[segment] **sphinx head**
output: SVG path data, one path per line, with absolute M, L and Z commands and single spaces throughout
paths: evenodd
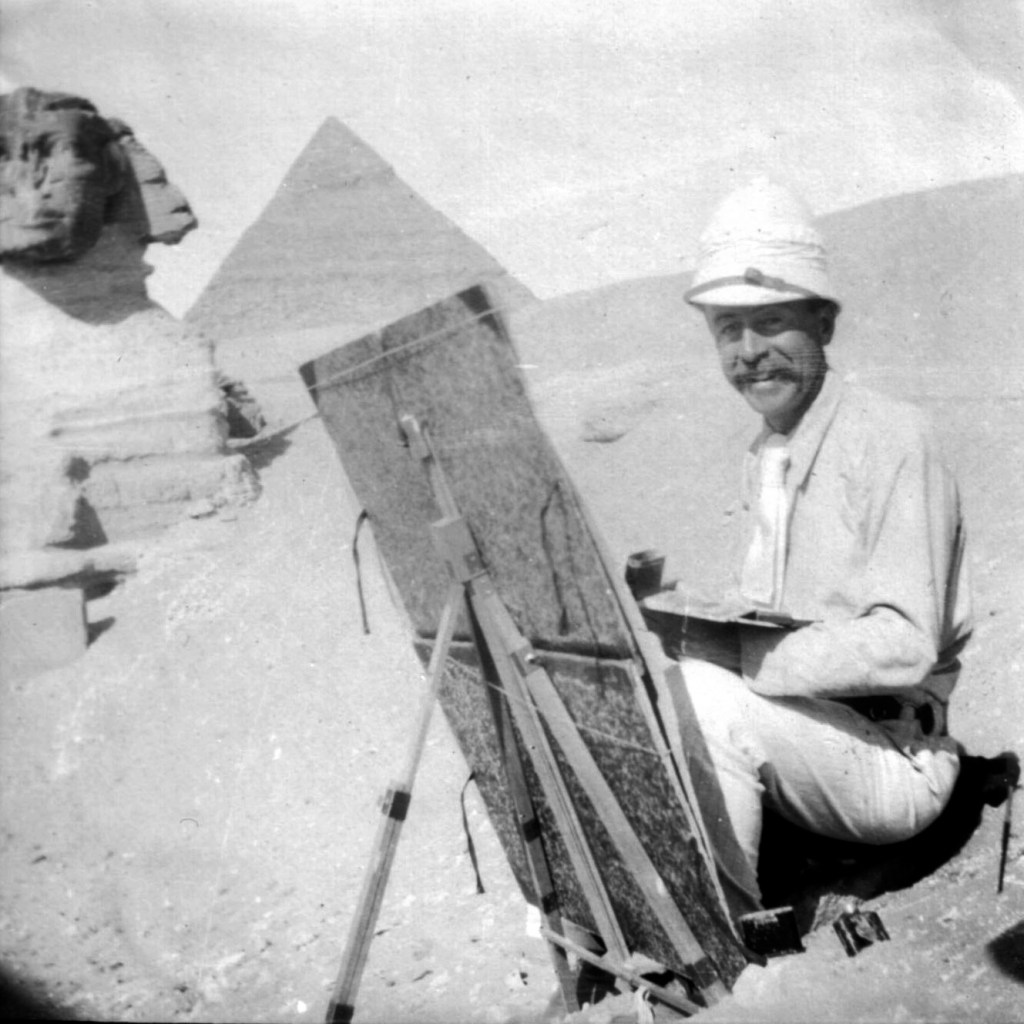
M 158 164 L 135 140 L 127 126 L 101 117 L 89 101 L 70 95 L 23 88 L 0 98 L 0 255 L 1 259 L 38 263 L 76 259 L 95 245 L 106 224 L 129 217 L 138 221 L 138 240 L 176 242 L 197 223 L 181 193 L 167 182 Z M 173 226 L 151 223 L 153 206 L 176 221 Z M 159 196 L 147 196 L 147 192 L 160 192 Z

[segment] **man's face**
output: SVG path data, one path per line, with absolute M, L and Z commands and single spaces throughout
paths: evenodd
M 824 346 L 831 340 L 833 321 L 832 311 L 809 302 L 799 301 L 756 306 L 707 306 L 704 312 L 717 346 L 721 364 L 727 379 L 776 432 L 787 434 L 794 428 L 818 394 L 827 368 Z
M 76 111 L 54 111 L 17 122 L 8 120 L 0 133 L 0 255 L 10 258 L 43 261 L 74 258 L 95 245 L 103 226 L 106 200 L 120 183 L 112 180 L 112 169 L 103 154 L 110 133 L 101 130 L 95 117 Z

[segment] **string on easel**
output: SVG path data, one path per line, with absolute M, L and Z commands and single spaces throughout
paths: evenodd
M 306 386 L 310 392 L 329 388 L 342 381 L 347 381 L 368 373 L 375 372 L 379 364 L 405 356 L 410 352 L 440 338 L 455 335 L 469 324 L 481 321 L 504 311 L 497 307 L 490 307 L 484 311 L 467 317 L 458 324 L 446 326 L 416 337 L 402 344 L 372 356 L 344 370 L 335 373 L 323 380 L 318 380 Z M 378 336 L 382 336 L 383 332 L 379 332 Z
M 630 741 L 603 730 L 576 721 L 575 726 L 579 732 L 589 734 L 619 748 L 648 756 L 664 763 L 671 763 L 674 755 L 667 748 L 663 750 Z M 461 675 L 463 679 L 468 679 L 474 685 L 482 685 L 500 695 L 509 702 L 524 705 L 524 701 L 501 686 L 485 679 L 478 678 L 471 670 L 456 659 L 449 657 L 446 662 L 446 671 L 454 675 Z M 542 710 L 536 709 L 542 719 L 547 717 Z
M 402 345 L 381 353 L 327 378 L 307 385 L 307 392 L 315 392 L 327 389 L 344 380 L 349 380 L 375 370 L 379 364 L 402 357 L 416 348 L 443 337 L 455 334 L 466 325 L 484 320 L 488 317 L 501 316 L 514 312 L 524 317 L 524 307 L 496 304 L 481 312 L 470 316 L 457 325 L 444 327 L 416 338 Z M 299 426 L 321 415 L 319 411 L 298 418 L 251 442 L 253 448 L 272 439 L 286 435 Z M 291 373 L 260 378 L 256 383 L 273 384 L 292 381 Z M 244 450 L 247 446 L 239 446 Z
M 357 591 L 364 635 L 370 632 L 362 584 L 358 542 L 361 529 L 368 518 L 368 512 L 363 508 L 357 518 L 352 544 L 353 559 L 355 567 Z
M 471 772 L 462 788 L 460 795 L 460 802 L 463 827 L 467 846 L 467 850 L 475 876 L 476 894 L 484 894 L 485 890 L 481 877 L 475 845 L 470 830 L 465 800 L 467 788 L 475 779 L 475 772 Z
M 672 757 L 671 751 L 660 750 L 625 740 L 608 732 L 577 722 L 578 729 L 619 747 L 650 756 L 662 761 L 670 761 Z M 356 573 L 357 591 L 364 634 L 370 633 L 361 577 L 361 565 L 358 547 L 358 541 L 362 527 L 369 517 L 365 509 L 360 512 L 357 520 L 352 545 Z M 483 892 L 477 865 L 475 850 L 468 828 L 464 800 L 465 786 L 463 786 L 462 809 L 464 826 L 467 838 L 467 847 L 477 875 L 478 892 Z M 450 672 L 466 671 L 456 659 L 448 658 L 446 662 L 446 670 Z M 516 700 L 517 698 L 495 684 L 484 681 L 485 685 L 499 692 L 508 700 Z M 466 784 L 474 780 L 472 774 Z M 392 595 L 393 600 L 398 601 L 396 595 Z
M 483 310 L 467 316 L 457 324 L 450 324 L 418 336 L 402 344 L 368 357 L 364 360 L 321 380 L 317 380 L 307 385 L 307 389 L 311 392 L 327 389 L 342 381 L 348 381 L 377 371 L 380 364 L 404 357 L 414 350 L 439 339 L 456 335 L 468 325 L 496 318 L 504 325 L 509 314 L 515 313 L 521 321 L 528 321 L 531 316 L 535 316 L 543 307 L 542 302 L 528 306 L 493 303 Z M 378 340 L 386 336 L 386 328 L 375 333 Z

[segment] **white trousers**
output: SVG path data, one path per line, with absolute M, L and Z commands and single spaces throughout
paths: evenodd
M 761 908 L 757 869 L 763 810 L 766 805 L 791 822 L 818 834 L 868 844 L 886 844 L 910 838 L 931 823 L 947 804 L 959 771 L 956 743 L 947 737 L 924 737 L 918 722 L 875 722 L 839 702 L 808 698 L 767 698 L 752 692 L 740 676 L 709 662 L 684 657 L 680 662 L 685 692 L 677 702 L 687 760 L 716 856 L 727 899 L 735 916 Z M 693 718 L 685 716 L 687 701 Z

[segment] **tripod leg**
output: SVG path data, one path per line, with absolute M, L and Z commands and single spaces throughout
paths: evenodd
M 481 658 L 481 666 L 485 683 L 490 684 L 489 697 L 502 755 L 502 760 L 536 899 L 546 923 L 546 931 L 559 935 L 563 928 L 557 899 L 541 837 L 541 830 L 529 792 L 507 705 L 489 658 L 485 656 L 486 649 L 475 615 L 471 615 Z M 573 1013 L 580 1009 L 576 994 L 577 977 L 569 962 L 565 949 L 549 940 L 547 944 L 566 1012 Z
M 373 855 L 367 869 L 356 910 L 347 939 L 339 972 L 326 1017 L 327 1024 L 349 1024 L 354 1014 L 356 997 L 393 862 L 402 825 L 406 817 L 411 799 L 411 790 L 445 669 L 445 662 L 463 600 L 463 587 L 457 583 L 450 587 L 428 669 L 428 687 L 422 697 L 417 717 L 416 729 L 402 776 L 393 782 L 386 795 L 374 844 Z
M 525 686 L 513 653 L 525 643 L 497 596 L 490 578 L 485 576 L 475 579 L 469 590 L 470 605 L 508 700 L 511 713 L 522 735 L 545 796 L 556 821 L 575 873 L 594 918 L 598 933 L 608 950 L 622 961 L 629 957 L 629 950 L 599 866 L 587 840 L 575 806 L 559 769 L 536 707 Z
M 710 1006 L 728 993 L 714 965 L 697 941 L 685 918 L 668 892 L 657 870 L 636 834 L 618 800 L 594 760 L 546 671 L 536 665 L 524 677 L 525 687 L 535 701 L 555 739 L 574 768 L 577 779 L 608 831 L 624 862 L 683 963 L 687 965 L 690 978 Z
M 492 690 L 492 705 L 501 744 L 506 776 L 515 809 L 530 879 L 547 927 L 546 931 L 561 935 L 562 923 L 558 900 L 541 837 L 541 826 L 526 784 L 526 780 L 507 709 L 502 709 L 499 695 Z M 548 940 L 548 951 L 565 1007 L 565 1012 L 570 1014 L 579 1011 L 580 1005 L 577 996 L 577 977 L 569 964 L 564 948 Z

